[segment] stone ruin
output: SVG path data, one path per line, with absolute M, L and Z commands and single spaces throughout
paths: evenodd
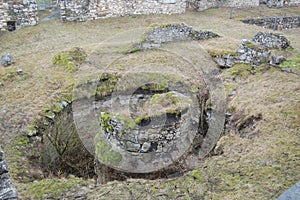
M 20 27 L 36 25 L 38 22 L 37 8 L 37 4 L 36 0 L 1 0 L 0 3 L 0 31 L 3 30 L 13 31 Z
M 202 11 L 210 8 L 227 7 L 253 7 L 261 5 L 259 0 L 242 0 L 244 1 L 238 0 L 198 0 L 190 0 L 190 5 L 194 8 L 199 11 Z
M 279 30 L 290 29 L 299 28 L 300 26 L 300 17 L 298 16 L 282 16 L 278 17 L 274 16 L 276 17 L 272 17 L 253 19 L 248 19 L 242 20 L 242 22 L 248 24 L 252 24 L 263 27 L 264 28 L 275 30 Z
M 61 19 L 64 21 L 83 21 L 96 19 L 101 18 L 115 17 L 128 15 L 149 14 L 167 14 L 184 13 L 186 8 L 186 0 L 136 0 L 138 1 L 130 0 L 125 1 L 123 0 L 92 0 L 88 1 L 70 0 L 61 0 L 60 4 L 61 12 Z
M 105 0 L 59 0 L 58 5 L 60 12 L 61 21 L 82 21 L 93 20 L 101 18 L 117 17 L 124 16 L 146 14 L 180 14 L 185 12 L 187 7 L 193 7 L 193 9 L 200 11 L 210 8 L 225 7 L 253 7 L 265 4 L 271 7 L 275 6 L 280 7 L 287 5 L 295 5 L 300 3 L 300 0 L 281 1 L 271 0 L 243 0 L 245 1 L 237 0 L 173 0 Z M 23 26 L 36 25 L 38 22 L 38 17 L 37 12 L 38 8 L 36 0 L 0 0 L 0 30 L 7 30 L 12 31 Z
M 278 67 L 282 62 L 286 60 L 284 56 L 274 54 L 271 50 L 277 49 L 278 50 L 283 50 L 290 47 L 290 43 L 287 38 L 282 35 L 270 33 L 266 33 L 258 32 L 252 39 L 251 41 L 244 39 L 242 40 L 242 44 L 237 48 L 237 52 L 230 52 L 224 53 L 220 55 L 212 55 L 213 59 L 218 65 L 221 68 L 231 68 L 234 64 L 239 63 L 251 64 L 254 68 L 260 65 L 260 64 L 267 63 L 274 67 Z
M 281 7 L 294 5 L 299 4 L 299 0 L 260 0 L 260 5 L 267 5 L 269 7 Z
M 184 24 L 168 24 L 166 25 L 152 25 L 151 30 L 148 31 L 144 36 L 144 40 L 141 42 L 137 44 L 133 45 L 133 49 L 130 50 L 129 53 L 133 51 L 141 50 L 145 50 L 152 49 L 160 47 L 164 43 L 180 41 L 203 40 L 219 37 L 217 34 L 210 31 L 199 31 L 195 30 L 191 27 Z
M 110 69 L 100 74 L 96 78 L 76 84 L 72 94 L 72 100 L 59 102 L 52 108 L 46 111 L 44 117 L 27 132 L 28 137 L 35 138 L 42 137 L 43 145 L 38 138 L 36 143 L 41 154 L 41 160 L 33 162 L 40 162 L 45 174 L 60 172 L 81 176 L 98 177 L 98 184 L 113 180 L 125 180 L 130 177 L 151 179 L 172 177 L 180 175 L 187 171 L 192 169 L 199 160 L 199 156 L 206 155 L 210 150 L 210 142 L 208 138 L 217 133 L 219 129 L 223 130 L 222 114 L 217 116 L 207 106 L 210 91 L 202 75 L 198 76 L 196 68 L 180 56 L 177 61 L 182 64 L 191 67 L 192 72 L 175 73 L 169 66 L 162 66 L 160 59 L 156 59 L 148 66 L 146 71 L 129 71 L 125 73 L 113 71 L 120 68 L 119 64 L 124 59 L 134 60 L 146 51 L 123 53 L 121 58 L 111 64 Z M 176 41 L 189 41 L 199 39 L 207 39 L 217 35 L 211 32 L 196 31 L 184 24 L 178 25 L 169 25 L 152 26 L 150 31 L 146 32 L 143 37 L 149 36 L 148 40 L 161 44 Z M 176 55 L 160 48 L 168 48 L 164 46 L 153 51 L 153 53 L 160 52 L 167 55 Z M 197 75 L 197 79 L 189 77 L 191 73 Z M 152 66 L 160 66 L 156 68 Z

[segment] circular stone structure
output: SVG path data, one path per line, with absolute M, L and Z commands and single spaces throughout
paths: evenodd
M 88 112 L 89 118 L 82 113 L 87 111 L 88 100 L 83 98 L 78 99 L 73 102 L 73 107 L 80 108 L 81 112 L 76 112 L 78 117 L 93 119 L 97 121 L 97 125 L 93 132 L 97 132 L 94 138 L 94 145 L 91 145 L 96 158 L 100 163 L 119 171 L 130 173 L 151 173 L 164 169 L 178 161 L 185 155 L 192 151 L 193 148 L 199 145 L 205 134 L 205 120 L 203 113 L 206 100 L 205 84 L 199 86 L 199 82 L 194 82 L 182 76 L 174 75 L 164 75 L 160 73 L 149 73 L 102 74 L 101 78 L 96 82 L 84 84 L 77 88 L 77 92 L 78 96 L 86 91 L 88 87 L 94 87 L 95 91 L 93 103 L 94 107 L 89 109 L 95 112 Z M 79 125 L 76 129 L 81 129 Z
M 177 77 L 173 75 L 165 75 L 153 73 L 132 73 L 118 77 L 114 76 L 109 78 L 104 81 L 100 81 L 96 91 L 103 91 L 108 84 L 111 87 L 113 83 L 112 79 L 116 82 L 113 93 L 104 96 L 96 94 L 96 113 L 100 122 L 100 129 L 95 138 L 95 154 L 99 161 L 105 165 L 115 169 L 131 173 L 150 173 L 167 167 L 177 161 L 190 150 L 194 143 L 195 138 L 200 136 L 198 132 L 201 119 L 200 101 L 205 101 L 199 94 L 200 87 L 184 79 L 184 77 Z
M 135 44 L 140 41 L 137 37 L 145 32 L 145 29 L 128 31 L 98 45 L 99 51 L 90 55 L 87 62 L 81 66 L 76 75 L 77 83 L 73 93 L 74 100 L 72 104 L 73 116 L 77 132 L 84 146 L 95 158 L 97 166 L 95 170 L 98 176 L 98 182 L 103 183 L 113 180 L 123 180 L 129 177 L 136 178 L 159 178 L 173 176 L 195 168 L 209 154 L 216 144 L 224 128 L 225 114 L 225 92 L 222 81 L 218 75 L 218 69 L 208 53 L 196 41 L 169 43 L 161 46 L 154 50 L 139 50 L 130 51 Z

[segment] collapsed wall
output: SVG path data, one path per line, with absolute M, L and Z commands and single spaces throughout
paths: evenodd
M 38 21 L 37 8 L 37 4 L 36 0 L 22 0 L 24 1 L 19 0 L 15 1 L 11 0 L 9 0 L 4 2 L 4 1 L 0 2 L 0 30 L 7 30 L 12 31 L 20 27 L 25 26 L 29 26 L 36 25 Z
M 63 0 L 60 2 L 61 14 L 61 19 L 64 21 L 83 21 L 96 19 L 101 18 L 116 17 L 129 15 L 150 14 L 169 14 L 184 13 L 186 8 L 186 0 L 126 0 L 128 1 L 120 0 L 92 0 L 88 1 L 70 0 Z
M 211 8 L 224 7 L 250 7 L 259 6 L 259 0 L 246 0 L 242 1 L 238 0 L 189 0 L 190 2 L 196 10 L 201 11 Z
M 274 16 L 276 17 L 259 18 L 249 19 L 242 20 L 242 22 L 248 24 L 252 24 L 263 27 L 264 28 L 276 30 L 290 29 L 299 28 L 300 26 L 300 17 L 298 16 L 284 16 L 278 17 Z
M 261 0 L 260 3 L 260 4 L 264 4 L 268 6 L 269 7 L 279 7 L 290 6 L 295 5 L 300 3 L 300 0 Z

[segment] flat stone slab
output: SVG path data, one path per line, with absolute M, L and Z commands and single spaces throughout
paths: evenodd
M 285 192 L 276 199 L 278 200 L 299 200 L 300 198 L 300 181 L 297 183 L 292 187 Z

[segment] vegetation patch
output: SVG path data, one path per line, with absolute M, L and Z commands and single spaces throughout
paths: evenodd
M 284 70 L 285 69 L 296 70 L 294 71 L 300 72 L 300 53 L 299 53 L 293 57 L 289 60 L 285 61 L 284 62 L 280 64 L 280 68 Z
M 210 56 L 215 57 L 223 56 L 223 55 L 238 56 L 238 52 L 236 51 L 223 50 L 215 49 L 217 50 L 210 49 L 209 51 L 208 49 L 208 54 L 209 52 Z
M 103 142 L 101 137 L 100 134 L 97 134 L 95 139 L 96 143 L 96 157 L 100 159 L 100 160 L 106 164 L 109 164 L 115 166 L 119 164 L 122 160 L 122 156 L 121 154 L 117 152 L 112 150 L 105 142 Z
M 81 48 L 76 47 L 68 51 L 62 51 L 52 58 L 52 64 L 59 66 L 68 71 L 69 71 L 73 72 L 78 70 L 79 65 L 84 62 L 87 56 L 86 52 Z
M 28 187 L 27 191 L 28 195 L 32 196 L 37 199 L 48 198 L 46 197 L 51 196 L 50 198 L 60 199 L 64 194 L 66 191 L 71 190 L 77 190 L 83 186 L 85 186 L 88 184 L 85 180 L 78 178 L 70 178 L 66 179 L 62 178 L 63 179 L 45 179 L 38 181 L 32 183 L 28 185 Z
M 236 77 L 245 78 L 249 77 L 252 73 L 252 70 L 253 68 L 251 64 L 238 63 L 240 64 L 236 64 L 232 67 L 226 70 L 229 72 L 230 76 Z
M 24 81 L 30 78 L 32 76 L 27 73 L 20 71 L 19 71 L 15 68 L 7 68 L 2 71 L 0 71 L 0 81 L 6 82 L 23 81 Z

